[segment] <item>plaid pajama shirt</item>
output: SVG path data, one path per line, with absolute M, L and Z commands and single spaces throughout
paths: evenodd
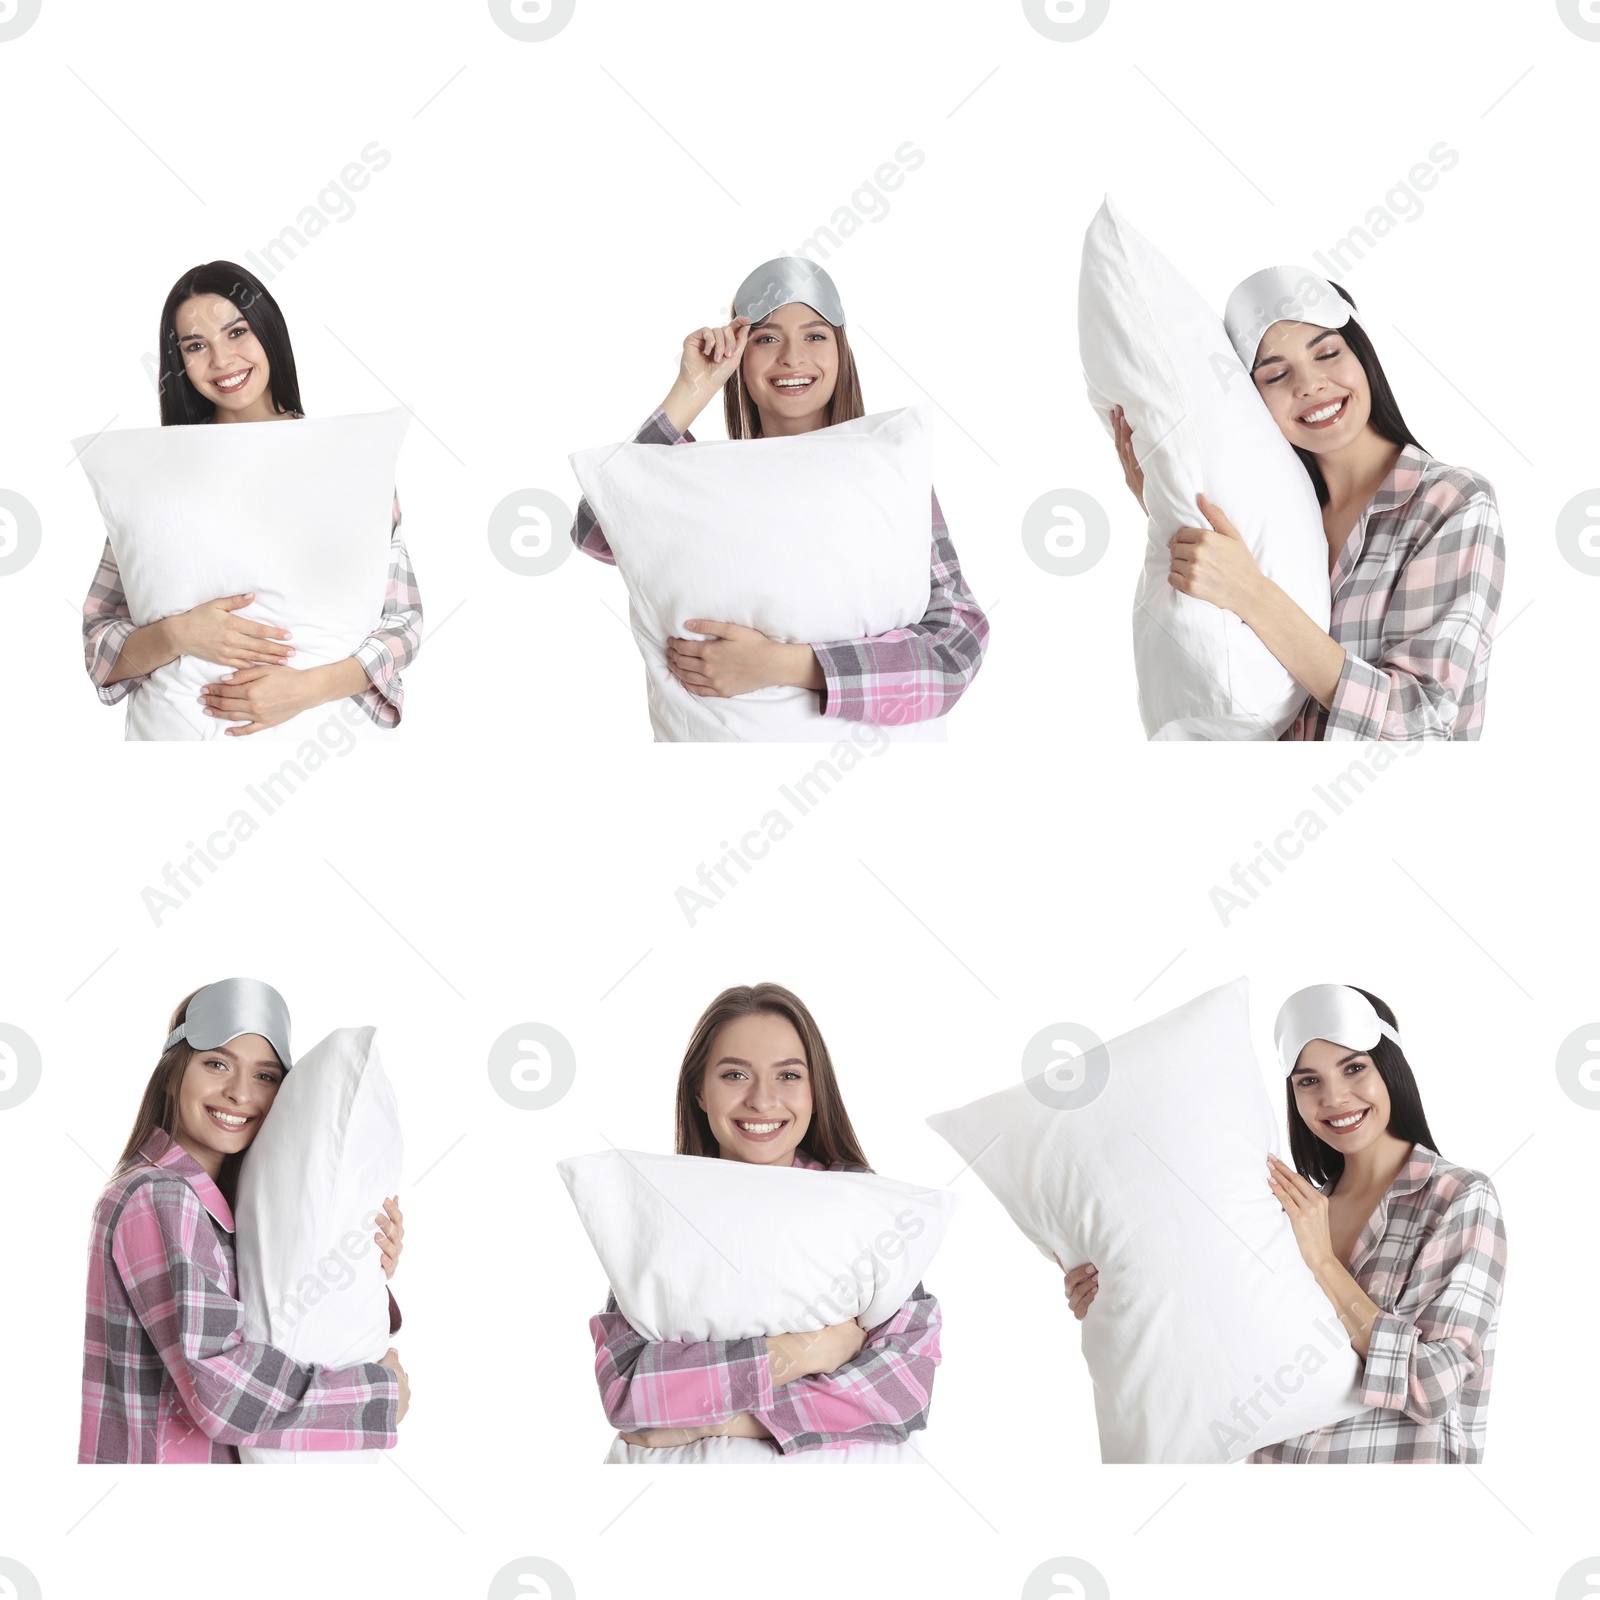
M 393 504 L 389 570 L 381 623 L 353 653 L 371 682 L 357 699 L 366 715 L 379 726 L 394 727 L 402 718 L 404 694 L 401 672 L 415 657 L 420 647 L 423 615 L 420 595 L 400 528 L 401 517 L 397 494 Z M 86 668 L 103 704 L 117 704 L 144 682 L 143 676 L 106 683 L 129 634 L 135 630 L 112 547 L 108 538 L 82 609 Z M 218 666 L 219 679 L 227 671 Z
M 1487 1410 L 1506 1257 L 1506 1242 L 1496 1190 L 1486 1176 L 1448 1162 L 1419 1142 L 1369 1220 L 1356 1247 L 1351 1272 L 1360 1288 L 1382 1309 L 1373 1326 L 1360 1384 L 1360 1400 L 1376 1409 L 1250 1454 L 1250 1462 L 1343 1463 L 1479 1463 L 1483 1460 Z
M 807 1376 L 774 1389 L 764 1337 L 704 1342 L 651 1342 L 639 1335 L 619 1312 L 614 1294 L 589 1325 L 596 1349 L 596 1375 L 607 1420 L 622 1432 L 716 1424 L 748 1411 L 770 1430 L 774 1443 L 783 1454 L 818 1448 L 846 1448 L 854 1441 L 901 1442 L 926 1425 L 935 1368 L 941 1359 L 939 1303 L 919 1285 L 896 1315 L 870 1331 L 858 1355 L 831 1373 Z M 822 1172 L 822 1165 L 797 1149 L 794 1166 Z
M 232 1212 L 220 1191 L 194 1158 L 158 1129 L 141 1149 L 144 1163 L 110 1180 L 97 1205 L 90 1244 L 79 1458 L 80 1463 L 237 1462 L 239 1444 L 303 1450 L 394 1447 L 396 1440 L 399 1380 L 389 1368 L 374 1362 L 348 1368 L 300 1367 L 278 1349 L 247 1340 L 236 1284 Z
M 864 639 L 812 644 L 825 679 L 819 706 L 822 715 L 875 724 L 901 725 L 946 715 L 969 686 L 981 666 L 989 634 L 989 622 L 966 586 L 936 493 L 932 497 L 932 543 L 929 605 L 921 622 Z M 614 566 L 615 560 L 586 498 L 580 502 L 571 532 L 573 542 L 582 552 Z M 641 427 L 633 442 L 667 444 L 694 442 L 692 433 L 680 433 L 658 407 Z
M 1481 737 L 1489 657 L 1503 585 L 1504 547 L 1495 495 L 1489 483 L 1468 470 L 1445 465 L 1415 446 L 1407 445 L 1352 531 L 1334 566 L 1330 635 L 1348 654 L 1329 709 L 1309 698 L 1285 740 L 1475 740 Z

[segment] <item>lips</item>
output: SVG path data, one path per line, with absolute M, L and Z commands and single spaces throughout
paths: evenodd
M 779 1136 L 788 1124 L 789 1118 L 760 1120 L 750 1119 L 733 1119 L 733 1125 L 743 1138 L 755 1142 L 768 1142 Z
M 234 1113 L 226 1113 L 219 1108 L 206 1106 L 208 1116 L 215 1126 L 226 1132 L 239 1132 L 250 1124 L 255 1118 Z
M 253 373 L 253 366 L 237 373 L 230 373 L 224 377 L 212 379 L 212 386 L 224 394 L 235 394 L 246 386 Z
M 1363 1126 L 1370 1113 L 1370 1106 L 1353 1113 L 1348 1113 L 1334 1119 L 1324 1118 L 1324 1125 L 1337 1135 L 1348 1135 Z
M 1345 396 L 1336 401 L 1325 402 L 1299 415 L 1296 419 L 1302 426 L 1313 429 L 1320 429 L 1332 426 L 1341 420 L 1348 406 L 1349 397 Z
M 797 374 L 768 379 L 770 386 L 782 394 L 791 395 L 805 394 L 816 383 L 817 377 Z

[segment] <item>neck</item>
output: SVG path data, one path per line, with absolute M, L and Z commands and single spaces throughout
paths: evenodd
M 747 1163 L 769 1166 L 794 1166 L 794 1150 L 792 1149 L 781 1157 L 767 1162 L 753 1162 Z M 732 1161 L 747 1162 L 748 1158 L 742 1153 L 724 1146 L 719 1146 L 720 1155 L 722 1159 Z
M 763 437 L 794 436 L 820 430 L 828 425 L 826 407 L 805 416 L 794 418 L 772 416 L 757 405 Z
M 214 1183 L 218 1180 L 224 1157 L 223 1153 L 199 1144 L 187 1136 L 181 1130 L 173 1136 L 175 1140 L 206 1172 Z
M 1335 1187 L 1363 1192 L 1387 1190 L 1410 1157 L 1414 1145 L 1386 1131 L 1373 1144 L 1346 1157 L 1344 1169 Z
M 214 408 L 213 422 L 218 423 L 236 423 L 286 419 L 292 416 L 292 412 L 277 410 L 272 395 L 268 392 L 245 408 L 238 410 L 226 410 L 220 407 Z
M 1370 499 L 1392 469 L 1403 448 L 1382 437 L 1369 423 L 1358 437 L 1340 450 L 1316 457 L 1329 493 L 1331 505 L 1344 505 L 1358 498 L 1363 504 Z

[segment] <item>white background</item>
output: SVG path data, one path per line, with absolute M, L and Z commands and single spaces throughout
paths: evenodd
M 38 508 L 44 547 L 0 586 L 0 729 L 6 757 L 2 1020 L 38 1042 L 44 1081 L 0 1119 L 0 1556 L 25 1563 L 48 1596 L 194 1589 L 480 1593 L 516 1557 L 557 1561 L 582 1595 L 1022 1591 L 1029 1572 L 1060 1555 L 1093 1563 L 1114 1594 L 1553 1592 L 1594 1543 L 1586 1442 L 1593 1432 L 1595 1114 L 1558 1088 L 1556 1048 L 1594 1016 L 1589 694 L 1597 586 L 1556 551 L 1555 513 L 1597 478 L 1583 313 L 1562 298 L 1592 256 L 1588 123 L 1600 50 L 1564 27 L 1556 8 L 1113 4 L 1092 38 L 1053 43 L 1016 6 L 660 7 L 584 0 L 557 38 L 518 43 L 481 6 L 277 7 L 248 21 L 199 6 L 46 5 L 29 32 L 0 46 L 8 233 L 1 483 Z M 675 1069 L 695 1016 L 724 984 L 776 978 L 818 1014 L 869 1159 L 891 1177 L 945 1183 L 960 1164 L 922 1117 L 1014 1081 L 1031 1035 L 1062 1019 L 1113 1033 L 1247 972 L 1270 1093 L 1270 1020 L 1282 995 L 1308 981 L 1355 981 L 1395 1005 L 1443 1153 L 1493 1175 L 1506 1212 L 1511 1262 L 1484 1466 L 1405 1478 L 1100 1467 L 1088 1384 L 1058 1280 L 968 1174 L 956 1229 L 928 1279 L 946 1314 L 927 1470 L 838 1477 L 610 1473 L 586 1324 L 605 1288 L 551 1163 L 604 1145 L 669 1149 Z M 1247 271 L 1332 246 L 1442 139 L 1461 156 L 1423 203 L 1347 275 L 1412 427 L 1431 450 L 1491 478 L 1507 525 L 1509 575 L 1483 744 L 1401 757 L 1338 815 L 1315 791 L 1359 757 L 1335 748 L 1150 750 L 1138 735 L 1127 634 L 1142 528 L 1075 361 L 1075 272 L 1082 230 L 1105 191 L 1217 304 Z M 674 894 L 775 807 L 816 755 L 776 748 L 652 748 L 617 574 L 577 555 L 545 578 L 515 577 L 489 549 L 489 511 L 524 487 L 576 500 L 567 453 L 628 435 L 667 390 L 683 333 L 719 315 L 747 269 L 813 235 L 907 139 L 927 160 L 827 261 L 847 305 L 870 409 L 931 400 L 942 412 L 936 480 L 969 581 L 995 621 L 991 655 L 941 747 L 900 746 L 864 760 L 692 926 Z M 266 977 L 288 996 L 301 1049 L 337 1025 L 375 1022 L 408 1127 L 402 1352 L 416 1389 L 399 1450 L 359 1478 L 80 1471 L 74 1464 L 86 1225 L 178 998 L 233 971 Z M 289 319 L 309 411 L 415 408 L 399 489 L 431 627 L 397 739 L 327 763 L 269 817 L 246 796 L 282 758 L 264 746 L 130 748 L 83 678 L 76 614 L 104 537 L 68 438 L 157 420 L 144 357 L 169 283 L 195 261 L 261 250 L 373 139 L 393 161 L 270 285 Z M 1024 555 L 1018 527 L 1036 497 L 1061 486 L 1092 493 L 1114 518 L 1112 551 L 1083 578 L 1050 578 Z M 519 1111 L 493 1092 L 485 1059 L 504 1029 L 533 1020 L 560 1029 L 577 1051 L 576 1085 L 553 1109 Z M 141 893 L 244 808 L 258 828 L 158 922 Z M 1314 809 L 1325 826 L 1250 905 L 1223 921 L 1211 892 Z

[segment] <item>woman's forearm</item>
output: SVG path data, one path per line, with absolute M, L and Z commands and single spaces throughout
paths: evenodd
M 344 698 L 363 694 L 371 683 L 364 668 L 353 655 L 328 665 L 305 669 L 305 676 L 314 680 L 318 695 L 310 704 L 318 705 Z
M 680 375 L 673 384 L 660 408 L 680 434 L 686 432 L 719 390 L 719 386 L 709 381 L 694 386 Z
M 126 638 L 106 680 L 107 685 L 146 675 L 175 660 L 183 653 L 177 626 L 181 617 L 175 616 L 133 630 Z
M 1317 1282 L 1333 1307 L 1350 1338 L 1351 1347 L 1364 1359 L 1368 1356 L 1372 1326 L 1383 1310 L 1360 1287 L 1346 1268 L 1334 1259 L 1312 1269 Z
M 1346 651 L 1276 584 L 1264 577 L 1247 605 L 1240 610 L 1240 617 L 1285 669 L 1325 708 L 1330 708 L 1346 661 Z

